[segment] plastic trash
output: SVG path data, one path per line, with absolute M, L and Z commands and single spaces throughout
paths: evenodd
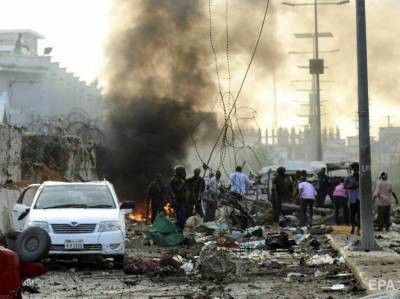
M 293 236 L 293 240 L 295 241 L 297 245 L 301 244 L 303 241 L 309 238 L 310 234 L 304 234 L 298 233 Z
M 227 233 L 229 228 L 227 224 L 225 223 L 209 222 L 207 222 L 194 228 L 195 233 L 196 232 L 200 232 L 204 233 L 208 235 L 213 235 L 211 234 L 217 233 L 221 234 L 223 233 Z
M 289 240 L 288 235 L 285 233 L 280 233 L 278 234 L 274 234 L 268 235 L 266 240 L 265 241 L 265 242 L 267 249 L 288 249 L 292 247 L 292 246 L 296 244 L 294 240 Z
M 306 261 L 306 264 L 309 266 L 323 265 L 328 264 L 333 264 L 335 261 L 336 260 L 329 255 L 330 254 L 327 254 L 323 255 L 315 255 Z
M 240 248 L 247 249 L 260 249 L 258 250 L 266 249 L 266 245 L 264 240 L 258 240 L 254 241 L 242 242 L 239 244 Z
M 324 273 L 319 270 L 318 270 L 314 273 L 314 277 L 320 277 L 324 276 Z
M 323 287 L 322 289 L 326 291 L 342 291 L 346 289 L 345 285 L 343 284 L 335 284 L 330 287 Z
M 180 267 L 185 273 L 187 275 L 188 275 L 192 274 L 194 269 L 194 265 L 192 261 L 190 259 L 190 261 L 184 264 Z
M 176 225 L 170 221 L 162 214 L 158 214 L 156 218 L 150 228 L 145 232 L 157 245 L 162 246 L 175 246 L 180 244 L 183 242 L 184 238 L 182 234 L 178 232 Z
M 335 263 L 339 265 L 341 264 L 345 264 L 345 260 L 343 256 L 339 256 L 335 258 Z
M 294 277 L 303 277 L 305 276 L 301 273 L 293 272 L 289 272 L 291 273 L 288 273 L 286 278 L 284 279 L 289 282 L 290 282 L 293 276 Z

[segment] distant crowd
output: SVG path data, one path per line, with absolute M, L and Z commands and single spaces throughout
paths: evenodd
M 302 219 L 302 224 L 310 226 L 313 224 L 314 205 L 318 208 L 324 208 L 329 200 L 335 211 L 335 221 L 337 225 L 343 224 L 347 225 L 351 225 L 351 233 L 360 232 L 360 203 L 359 180 L 359 164 L 354 162 L 351 166 L 351 175 L 340 179 L 340 181 L 335 183 L 326 173 L 325 167 L 318 174 L 318 179 L 314 184 L 308 181 L 308 175 L 306 171 L 297 171 L 294 178 L 294 185 L 292 179 L 285 174 L 286 170 L 282 167 L 278 168 L 277 174 L 273 180 L 272 195 L 272 201 L 275 221 L 278 222 L 282 212 L 282 202 L 293 200 L 297 202 L 301 205 Z M 398 199 L 393 189 L 393 185 L 388 179 L 388 174 L 385 172 L 381 172 L 374 191 L 373 199 L 377 208 L 377 222 L 378 230 L 384 229 L 389 230 L 390 226 L 391 197 L 393 196 L 398 205 Z
M 313 226 L 314 208 L 334 207 L 335 221 L 337 225 L 351 225 L 351 233 L 360 232 L 360 203 L 359 180 L 359 164 L 354 162 L 351 166 L 351 175 L 338 179 L 329 177 L 325 168 L 321 169 L 316 180 L 305 171 L 298 171 L 293 175 L 288 175 L 284 167 L 278 168 L 272 182 L 270 197 L 272 207 L 274 222 L 278 223 L 282 215 L 282 203 L 289 202 L 294 202 L 300 205 L 301 215 L 301 226 Z M 249 189 L 260 184 L 259 178 L 253 175 L 254 179 L 250 180 L 242 171 L 242 167 L 237 166 L 234 172 L 229 175 L 227 185 L 222 179 L 222 174 L 218 169 L 214 174 L 211 170 L 206 178 L 201 177 L 201 168 L 195 169 L 192 177 L 186 179 L 186 169 L 182 166 L 175 166 L 174 174 L 167 184 L 163 184 L 161 174 L 156 174 L 148 188 L 147 195 L 148 202 L 151 203 L 152 222 L 159 213 L 163 213 L 166 202 L 170 203 L 176 215 L 178 227 L 183 228 L 188 218 L 194 215 L 199 215 L 206 221 L 214 221 L 217 207 L 216 197 L 222 192 L 230 192 L 237 195 L 238 200 L 247 193 Z M 373 199 L 377 208 L 377 222 L 378 230 L 390 229 L 391 199 L 392 195 L 398 205 L 398 199 L 386 172 L 381 172 L 375 188 Z M 200 196 L 206 190 L 211 196 L 211 200 L 201 201 Z
M 163 184 L 161 174 L 156 174 L 153 181 L 149 185 L 147 193 L 147 197 L 151 207 L 152 222 L 158 214 L 162 213 L 166 202 L 171 204 L 177 219 L 176 223 L 178 227 L 183 228 L 188 218 L 194 215 L 198 215 L 204 218 L 205 221 L 214 221 L 217 207 L 217 200 L 211 200 L 204 203 L 200 200 L 200 194 L 206 190 L 215 197 L 222 192 L 228 191 L 238 195 L 239 197 L 244 196 L 248 189 L 253 185 L 248 176 L 242 173 L 242 166 L 237 166 L 234 172 L 229 176 L 227 185 L 222 179 L 222 174 L 218 169 L 215 173 L 211 171 L 206 179 L 202 177 L 200 168 L 195 169 L 192 177 L 186 179 L 186 169 L 182 166 L 176 166 L 174 169 L 174 174 L 167 184 Z

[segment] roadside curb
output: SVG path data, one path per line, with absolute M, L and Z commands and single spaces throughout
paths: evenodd
M 371 292 L 369 288 L 369 284 L 363 278 L 362 272 L 358 271 L 357 267 L 353 261 L 349 257 L 346 250 L 339 245 L 334 239 L 331 234 L 328 234 L 327 236 L 329 243 L 333 249 L 337 251 L 344 259 L 346 265 L 355 276 L 363 288 L 367 290 L 368 293 L 372 293 Z
M 369 294 L 384 291 L 396 289 L 400 288 L 400 272 L 397 270 L 400 263 L 400 255 L 394 252 L 386 250 L 377 252 L 373 252 L 351 251 L 344 248 L 343 238 L 329 234 L 327 235 L 329 243 L 335 251 L 336 250 L 344 259 L 346 265 L 355 276 L 363 288 L 365 288 Z

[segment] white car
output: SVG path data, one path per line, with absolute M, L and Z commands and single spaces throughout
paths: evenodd
M 80 255 L 84 254 L 99 255 L 106 257 L 113 257 L 117 263 L 123 263 L 125 252 L 125 237 L 126 231 L 124 214 L 133 210 L 133 202 L 123 203 L 120 207 L 113 187 L 108 181 L 80 183 L 49 182 L 38 185 L 31 185 L 22 193 L 12 212 L 12 223 L 14 231 L 21 232 L 26 228 L 34 226 L 42 228 L 50 234 L 51 242 L 50 255 Z M 37 189 L 30 204 L 28 193 L 33 189 Z

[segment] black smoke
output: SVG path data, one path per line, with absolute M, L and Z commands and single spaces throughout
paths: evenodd
M 200 0 L 115 0 L 115 21 L 107 51 L 109 59 L 107 70 L 108 77 L 107 94 L 110 104 L 106 134 L 104 175 L 115 184 L 119 193 L 125 198 L 142 200 L 148 183 L 156 172 L 170 174 L 174 165 L 183 162 L 186 156 L 188 146 L 194 137 L 198 140 L 204 137 L 199 135 L 200 127 L 216 132 L 216 125 L 205 112 L 214 100 L 215 89 L 209 70 L 209 51 L 206 33 L 207 18 L 204 14 L 204 2 Z

